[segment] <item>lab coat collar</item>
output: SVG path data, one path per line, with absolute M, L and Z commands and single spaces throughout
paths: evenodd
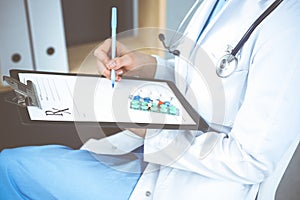
M 219 12 L 211 21 L 203 32 L 197 43 L 200 46 L 204 46 L 208 39 L 215 44 L 208 45 L 212 49 L 207 49 L 209 55 L 211 53 L 215 55 L 211 55 L 212 59 L 218 59 L 222 56 L 227 49 L 228 45 L 234 47 L 239 41 L 243 36 L 255 20 L 276 0 L 256 0 L 258 1 L 248 0 L 243 1 L 237 0 L 228 0 L 228 1 Z M 233 12 L 235 16 L 246 16 L 241 18 L 232 18 Z M 226 27 L 228 34 L 224 34 L 224 27 Z M 222 32 L 222 35 L 218 34 Z M 216 63 L 216 60 L 212 61 Z M 247 15 L 244 14 L 247 13 Z
M 213 0 L 211 1 L 203 1 L 201 5 L 197 11 L 195 12 L 194 16 L 189 24 L 187 28 L 187 30 L 199 30 L 197 31 L 190 31 L 186 34 L 190 39 L 195 40 L 198 38 L 199 31 L 203 29 L 205 24 L 209 17 L 214 7 L 214 6 L 218 0 Z M 246 5 L 255 2 L 254 0 L 246 0 L 242 1 L 238 0 L 227 0 L 223 7 L 222 8 L 219 12 L 211 21 L 205 29 L 201 37 L 199 38 L 200 40 L 204 38 L 212 27 L 214 27 L 215 23 L 219 21 L 221 20 L 219 19 L 226 19 L 234 12 L 236 13 L 237 11 L 241 12 L 243 10 L 239 8 L 245 8 Z M 275 1 L 276 0 L 257 0 L 256 2 L 256 6 L 254 6 L 258 9 L 252 10 L 247 10 L 247 13 L 248 11 L 251 16 L 253 12 L 254 17 L 256 13 L 264 11 L 269 5 Z M 219 24 L 221 23 L 216 23 Z
M 239 0 L 227 0 L 227 1 L 217 15 L 212 19 L 203 32 L 203 33 L 199 39 L 201 45 L 201 41 L 205 40 L 206 36 L 213 31 L 215 27 L 222 26 L 226 20 L 231 17 L 233 12 L 237 16 L 239 16 L 239 12 L 242 17 L 242 13 L 247 11 L 248 12 L 250 17 L 245 21 L 243 21 L 244 24 L 248 24 L 248 29 L 251 25 L 263 11 L 265 11 L 269 5 L 275 1 L 276 0 L 257 0 L 256 4 L 254 5 L 252 3 L 256 1 L 250 0 L 241 1 Z M 216 1 L 212 1 L 209 5 L 210 11 L 211 11 Z M 243 34 L 244 34 L 246 30 L 240 29 L 238 26 L 233 32 L 244 31 Z M 200 20 L 206 22 L 207 19 L 209 15 L 208 13 L 206 16 L 207 17 Z M 246 19 L 241 19 L 244 20 Z
M 184 33 L 185 37 L 189 42 L 187 43 L 191 43 L 186 47 L 185 46 L 186 51 L 183 51 L 181 46 L 179 44 L 179 48 L 181 52 L 181 54 L 180 59 L 176 58 L 176 67 L 180 66 L 180 69 L 177 71 L 181 73 L 175 73 L 175 77 L 177 85 L 177 86 L 181 92 L 185 93 L 187 85 L 186 80 L 188 67 L 187 60 L 189 60 L 189 56 L 195 44 L 200 31 L 202 30 L 217 0 L 213 0 L 211 1 L 203 1 L 200 5 L 195 12 Z
M 202 30 L 210 14 L 213 9 L 214 5 L 218 0 L 206 1 L 201 2 L 199 3 L 198 1 L 194 3 L 199 5 L 199 6 L 193 15 L 186 29 L 185 31 L 184 29 L 184 35 L 188 38 L 194 41 L 196 41 L 196 37 L 197 38 L 200 31 L 201 30 Z M 193 31 L 196 30 L 198 31 Z

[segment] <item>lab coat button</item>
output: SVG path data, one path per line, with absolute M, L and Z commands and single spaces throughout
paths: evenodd
M 145 195 L 148 197 L 152 194 L 151 193 L 150 191 L 146 191 Z

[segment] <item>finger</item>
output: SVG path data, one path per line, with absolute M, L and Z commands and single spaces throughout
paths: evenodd
M 99 60 L 105 64 L 109 63 L 111 61 L 109 56 L 106 52 L 102 50 L 98 50 L 98 51 L 94 53 L 96 54 L 94 54 L 98 60 Z
M 121 69 L 116 70 L 116 74 L 119 76 L 121 76 L 125 73 L 124 72 L 123 68 L 119 68 Z
M 121 76 L 117 76 L 116 79 L 117 82 L 119 82 L 123 79 L 122 78 Z
M 103 75 L 104 76 L 109 79 L 110 79 L 110 70 L 106 68 L 106 66 L 99 60 L 97 60 L 97 66 L 99 74 Z
M 106 62 L 106 67 L 109 69 L 115 69 L 116 65 L 115 59 L 112 59 L 114 60 L 110 60 L 107 64 Z
M 107 66 L 108 68 L 116 70 L 122 68 L 123 66 L 126 70 L 126 67 L 132 66 L 133 62 L 132 58 L 129 54 L 125 54 L 127 55 L 124 55 L 120 57 L 115 58 L 114 61 L 109 63 L 110 65 Z
M 98 70 L 99 74 L 103 75 L 104 76 L 109 79 L 111 79 L 111 70 L 106 68 L 102 62 L 101 61 L 97 61 Z M 116 80 L 117 82 L 121 81 L 122 77 L 121 77 L 124 73 L 125 70 L 122 68 L 117 70 L 116 71 Z
M 94 52 L 94 56 L 104 63 L 105 64 L 107 64 L 110 60 L 110 56 L 109 56 L 111 45 L 110 39 L 105 40 L 100 46 L 99 44 L 99 46 Z

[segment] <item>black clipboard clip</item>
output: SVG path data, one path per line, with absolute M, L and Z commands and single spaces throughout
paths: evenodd
M 22 83 L 19 81 L 11 77 L 5 76 L 3 76 L 3 81 L 7 83 L 14 91 L 14 94 L 9 94 L 11 95 L 6 97 L 6 101 L 17 105 L 21 107 L 34 106 L 38 107 L 38 108 L 42 109 L 41 106 L 36 90 L 35 86 L 33 82 L 29 80 L 27 80 L 27 84 Z

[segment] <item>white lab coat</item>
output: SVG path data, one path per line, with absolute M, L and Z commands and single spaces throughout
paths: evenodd
M 91 140 L 83 147 L 99 153 L 114 154 L 121 154 L 129 151 L 140 145 L 144 144 L 144 158 L 149 164 L 132 194 L 131 199 L 202 199 L 217 200 L 222 199 L 251 200 L 255 199 L 259 185 L 272 171 L 283 154 L 295 139 L 299 139 L 300 99 L 298 92 L 300 84 L 300 48 L 300 41 L 298 37 L 300 30 L 300 25 L 297 21 L 300 17 L 300 2 L 296 0 L 285 0 L 279 6 L 254 32 L 238 54 L 239 62 L 237 71 L 230 77 L 223 79 L 217 78 L 218 82 L 215 87 L 206 86 L 211 82 L 203 75 L 199 75 L 181 59 L 175 59 L 175 80 L 178 87 L 189 100 L 195 96 L 191 103 L 198 112 L 213 126 L 222 132 L 218 134 L 189 131 L 162 131 L 148 130 L 145 140 L 135 136 L 127 131 L 99 141 Z M 209 24 L 198 41 L 198 46 L 204 49 L 214 64 L 223 55 L 227 45 L 235 46 L 252 23 L 274 0 L 229 0 L 218 14 Z M 187 29 L 189 38 L 195 41 L 215 1 L 204 1 L 195 14 Z M 158 59 L 159 63 L 157 76 L 162 76 L 164 68 L 162 64 L 172 67 L 174 62 L 164 61 Z M 221 129 L 217 124 L 224 124 L 227 128 Z M 196 52 L 195 65 L 199 65 Z M 213 80 L 216 75 L 210 75 Z

